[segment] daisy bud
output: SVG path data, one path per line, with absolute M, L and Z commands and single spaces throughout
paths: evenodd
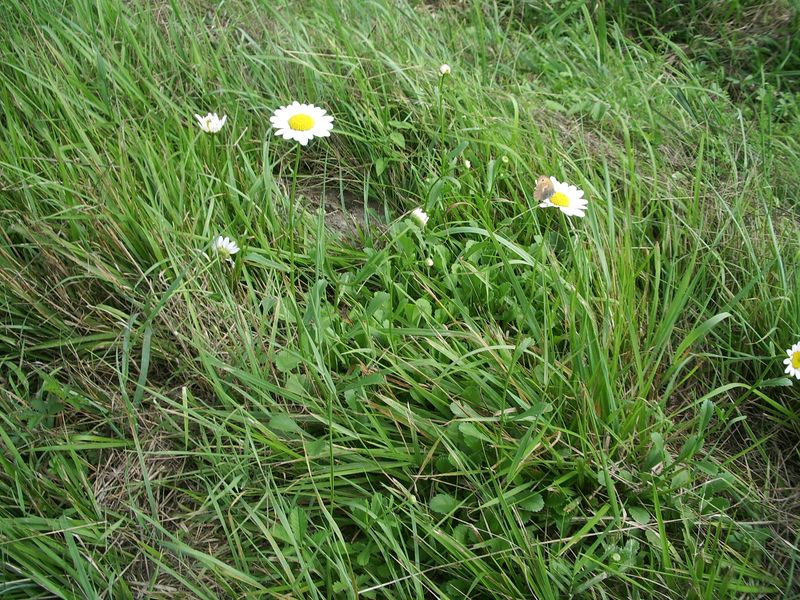
M 429 219 L 428 215 L 425 211 L 418 207 L 411 212 L 411 218 L 416 222 L 419 227 L 424 227 L 427 223 Z
M 201 116 L 198 114 L 194 115 L 198 122 L 201 129 L 207 133 L 215 133 L 219 132 L 226 122 L 227 116 L 225 115 L 221 118 L 215 113 L 209 113 L 205 116 Z

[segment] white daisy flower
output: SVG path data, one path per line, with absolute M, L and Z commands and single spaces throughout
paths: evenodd
M 237 253 L 240 249 L 235 241 L 228 237 L 218 236 L 214 241 L 212 245 L 217 255 L 224 259 L 231 260 L 231 256 Z
M 421 228 L 425 226 L 428 222 L 429 218 L 426 212 L 422 208 L 416 207 L 411 213 L 411 217 L 417 224 Z
M 425 263 L 427 267 L 433 267 L 434 263 L 433 259 L 429 257 L 425 259 Z
M 561 210 L 565 215 L 570 216 L 584 217 L 588 202 L 583 196 L 584 192 L 573 185 L 560 182 L 554 177 L 550 177 L 553 187 L 553 193 L 538 205 L 542 208 L 551 207 L 555 207 Z
M 219 132 L 226 122 L 227 116 L 225 115 L 221 118 L 215 113 L 209 113 L 205 116 L 201 116 L 198 114 L 194 115 L 198 122 L 201 129 L 207 133 L 215 133 Z
M 449 75 L 451 72 L 451 67 L 447 64 L 442 64 L 439 69 L 440 75 L 442 76 Z
M 782 362 L 786 365 L 785 373 L 800 380 L 800 341 L 791 347 L 787 352 L 788 357 Z
M 296 101 L 287 106 L 282 106 L 274 112 L 270 120 L 275 130 L 275 134 L 281 136 L 286 140 L 295 140 L 304 146 L 312 139 L 316 137 L 328 137 L 333 127 L 333 117 L 326 114 L 326 110 L 322 109 L 311 104 L 301 104 Z

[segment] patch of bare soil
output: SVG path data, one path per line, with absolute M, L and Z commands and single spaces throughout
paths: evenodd
M 303 190 L 303 205 L 306 211 L 317 215 L 319 210 L 324 210 L 324 217 L 327 228 L 335 236 L 343 240 L 356 238 L 360 233 L 369 229 L 383 229 L 385 225 L 382 207 L 376 200 L 348 191 L 341 192 L 337 189 L 327 188 L 323 191 L 320 187 Z

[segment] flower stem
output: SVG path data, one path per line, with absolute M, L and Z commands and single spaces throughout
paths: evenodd
M 438 110 L 439 116 L 439 135 L 440 157 L 440 176 L 444 176 L 446 167 L 445 162 L 445 124 L 443 104 L 444 81 L 446 77 L 442 74 L 439 78 Z
M 294 226 L 295 208 L 297 183 L 301 153 L 301 148 L 299 144 L 296 145 L 296 154 L 290 191 L 289 233 L 290 239 L 290 250 L 292 267 L 294 267 L 295 245 L 295 231 Z M 292 273 L 294 273 L 294 268 L 292 269 Z

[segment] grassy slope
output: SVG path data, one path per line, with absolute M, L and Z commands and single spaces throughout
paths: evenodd
M 798 190 L 800 120 L 775 63 L 751 97 L 731 102 L 724 74 L 651 29 L 639 38 L 641 13 L 589 11 L 579 1 L 523 11 L 510 3 L 409 4 L 389 1 L 229 2 L 217 13 L 198 3 L 44 2 L 3 2 L 0 80 L 0 308 L 0 587 L 4 598 L 253 597 L 367 598 L 726 598 L 789 594 L 796 556 L 798 394 L 782 376 L 781 354 L 800 337 Z M 295 147 L 270 137 L 269 111 L 294 99 L 319 103 L 336 116 L 336 134 L 303 150 L 297 184 L 303 204 L 322 187 L 368 199 L 379 208 L 354 242 L 345 244 L 326 233 L 323 220 L 310 212 L 288 229 Z M 532 180 L 548 172 L 583 187 L 591 202 L 588 217 L 576 222 L 534 207 Z M 233 235 L 244 248 L 231 269 L 199 254 L 217 234 Z M 216 138 L 200 134 L 191 114 L 209 110 L 228 113 L 228 124 Z M 419 204 L 432 216 L 422 232 L 401 215 Z M 454 66 L 440 88 L 439 63 Z

